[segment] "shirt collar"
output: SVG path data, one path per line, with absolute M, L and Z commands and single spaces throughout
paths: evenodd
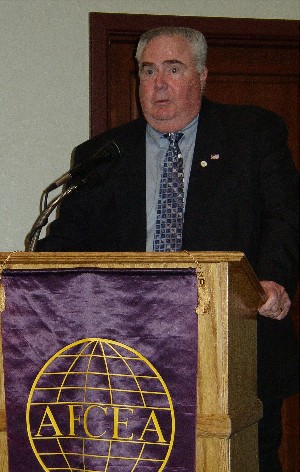
M 168 142 L 161 132 L 159 132 L 155 129 L 149 124 L 147 123 L 146 131 L 147 135 L 147 138 L 151 140 L 154 144 L 161 148 L 167 149 L 168 147 Z M 177 131 L 183 132 L 185 136 L 181 139 L 189 142 L 189 137 L 193 135 L 194 135 L 196 126 L 197 128 L 197 126 L 199 115 L 199 113 L 186 127 Z

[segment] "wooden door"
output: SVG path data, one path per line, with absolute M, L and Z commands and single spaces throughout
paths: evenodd
M 140 114 L 137 96 L 137 72 L 134 57 L 136 45 L 140 35 L 149 28 L 166 25 L 187 26 L 200 30 L 206 37 L 209 46 L 208 61 L 209 76 L 206 91 L 207 97 L 220 102 L 237 104 L 246 103 L 258 105 L 272 110 L 280 114 L 285 118 L 289 131 L 289 143 L 296 165 L 300 168 L 299 151 L 299 21 L 238 19 L 115 14 L 90 13 L 90 84 L 91 136 L 135 118 Z M 299 396 L 295 396 L 285 401 L 283 412 L 284 435 L 281 451 L 281 459 L 285 472 L 297 472 L 299 464 Z M 295 301 L 293 318 L 299 334 L 299 302 Z

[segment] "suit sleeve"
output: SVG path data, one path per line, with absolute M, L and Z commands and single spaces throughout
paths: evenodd
M 260 166 L 259 178 L 260 200 L 261 204 L 259 250 L 256 271 L 260 280 L 272 280 L 284 286 L 292 297 L 295 290 L 298 274 L 298 254 L 299 242 L 298 238 L 299 218 L 299 176 L 287 145 L 287 132 L 285 124 L 281 118 L 271 113 L 267 117 L 262 116 L 262 121 L 257 128 L 256 141 L 256 151 L 260 157 L 258 161 Z

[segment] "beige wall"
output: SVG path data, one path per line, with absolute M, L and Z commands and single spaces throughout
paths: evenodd
M 77 144 L 88 138 L 89 130 L 88 51 L 88 15 L 90 11 L 126 13 L 165 14 L 201 16 L 300 19 L 299 0 L 200 0 L 93 0 L 0 0 L 0 62 L 1 66 L 0 101 L 0 155 L 1 163 L 0 186 L 0 251 L 24 250 L 23 240 L 37 216 L 40 196 L 46 186 L 69 168 L 70 153 Z

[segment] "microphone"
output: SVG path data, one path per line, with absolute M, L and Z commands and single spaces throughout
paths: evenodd
M 103 161 L 108 160 L 108 159 L 113 160 L 121 157 L 121 151 L 119 145 L 115 141 L 111 141 L 98 150 L 92 157 L 81 163 L 75 166 L 56 180 L 46 188 L 45 192 L 49 193 L 51 191 L 63 185 L 70 180 L 72 180 L 78 177 L 84 179 L 92 173 L 97 166 Z

